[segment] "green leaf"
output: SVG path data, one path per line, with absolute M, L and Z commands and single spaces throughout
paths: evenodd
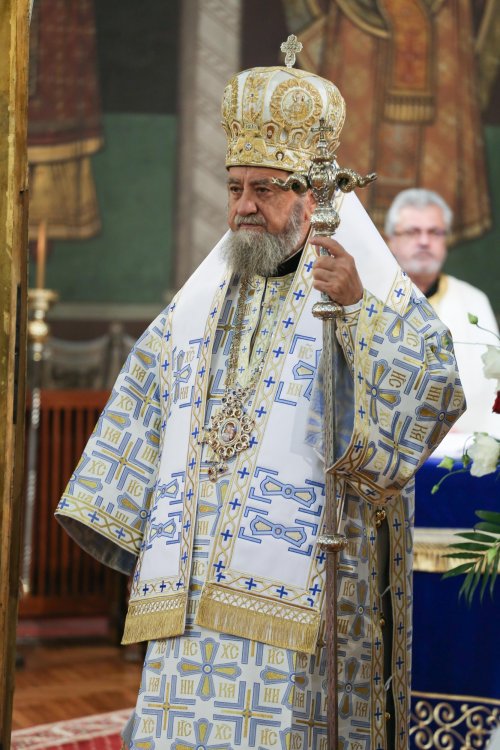
M 454 553 L 449 553 L 442 556 L 444 558 L 451 558 L 468 560 L 477 560 L 479 556 L 478 557 L 478 553 L 470 552 L 458 552 Z
M 484 552 L 489 549 L 489 545 L 483 543 L 475 542 L 471 542 L 455 543 L 455 542 L 451 545 L 453 549 L 461 549 L 469 551 L 475 551 L 479 553 Z
M 439 483 L 435 485 L 431 488 L 431 494 L 435 494 L 439 489 L 440 486 Z
M 496 579 L 498 575 L 498 570 L 500 562 L 500 550 L 499 550 L 494 561 L 493 562 L 491 578 L 490 583 L 490 595 L 493 596 L 493 591 Z
M 477 325 L 479 320 L 477 316 L 470 313 L 468 313 L 468 319 L 469 323 L 474 324 L 472 325 Z
M 478 510 L 480 511 L 476 511 L 476 515 L 480 518 L 493 524 L 498 525 L 500 533 L 500 512 L 488 511 Z
M 500 527 L 496 524 L 491 523 L 487 522 L 483 522 L 476 524 L 474 528 L 479 530 L 484 531 L 490 532 L 496 535 L 500 535 Z
M 437 464 L 437 468 L 443 468 L 448 470 L 452 470 L 456 461 L 453 458 L 446 456 L 439 462 L 441 463 Z
M 472 596 L 474 589 L 475 571 L 471 570 L 466 576 L 459 591 L 459 597 L 464 597 L 467 603 L 469 603 L 469 597 Z
M 463 590 L 467 604 L 470 606 L 472 602 L 473 597 L 481 578 L 482 573 L 480 568 L 473 571 L 471 571 L 466 578 L 463 585 L 460 594 Z M 469 579 L 467 582 L 467 578 Z
M 454 568 L 450 570 L 445 572 L 442 577 L 444 578 L 448 578 L 457 576 L 470 570 L 474 566 L 474 562 L 468 562 Z
M 484 542 L 489 544 L 492 543 L 496 544 L 500 541 L 495 535 L 489 534 L 482 534 L 475 531 L 469 532 L 461 532 L 459 536 L 462 538 L 469 539 L 473 541 Z
M 483 599 L 484 593 L 486 589 L 490 575 L 490 571 L 487 567 L 484 571 L 483 576 L 480 592 L 480 600 L 482 603 Z
M 468 467 L 472 462 L 472 460 L 468 454 L 466 452 L 462 457 L 462 463 L 464 467 Z
M 487 550 L 486 555 L 487 564 L 490 565 L 492 564 L 495 557 L 498 551 L 496 545 L 491 547 L 491 548 Z

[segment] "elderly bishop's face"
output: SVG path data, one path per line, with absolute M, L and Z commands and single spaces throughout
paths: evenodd
M 284 191 L 272 182 L 273 178 L 287 179 L 289 172 L 264 167 L 230 167 L 228 171 L 228 222 L 232 231 L 227 250 L 227 260 L 234 271 L 244 275 L 258 274 L 265 276 L 273 275 L 284 260 L 295 253 L 304 243 L 309 230 L 311 214 L 315 203 L 310 192 L 301 196 L 292 191 Z

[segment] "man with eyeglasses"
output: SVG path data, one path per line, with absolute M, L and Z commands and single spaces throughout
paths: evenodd
M 385 231 L 389 247 L 400 265 L 419 289 L 425 294 L 439 317 L 449 328 L 453 336 L 459 370 L 467 402 L 467 411 L 455 424 L 454 431 L 469 433 L 477 431 L 486 431 L 496 435 L 500 433 L 499 419 L 492 411 L 495 395 L 495 380 L 484 378 L 481 357 L 485 347 L 472 344 L 496 344 L 497 340 L 493 334 L 498 334 L 498 326 L 487 296 L 480 290 L 468 283 L 441 272 L 447 256 L 447 240 L 451 229 L 453 217 L 451 209 L 438 193 L 424 189 L 409 189 L 401 192 L 396 196 L 386 216 Z M 477 315 L 480 325 L 493 333 L 488 333 L 471 324 L 467 313 Z

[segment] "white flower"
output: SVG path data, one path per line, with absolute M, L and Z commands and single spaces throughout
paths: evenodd
M 474 433 L 474 441 L 471 447 L 466 450 L 473 462 L 470 471 L 471 475 L 480 477 L 495 471 L 500 457 L 500 442 L 491 436 L 484 433 Z
M 483 372 L 485 377 L 488 378 L 497 379 L 499 382 L 498 388 L 500 389 L 500 347 L 497 346 L 487 345 L 487 351 L 482 356 L 482 360 L 484 364 Z

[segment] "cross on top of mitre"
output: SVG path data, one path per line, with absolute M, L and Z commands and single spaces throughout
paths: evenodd
M 326 123 L 325 118 L 320 118 L 319 125 L 311 128 L 311 132 L 319 134 L 319 141 L 325 141 L 325 135 L 329 132 L 333 132 L 334 128 Z
M 285 53 L 285 66 L 291 68 L 295 63 L 296 59 L 296 55 L 302 50 L 303 46 L 301 42 L 300 43 L 295 35 L 291 34 L 293 35 L 289 35 L 286 41 L 282 43 L 280 48 L 283 53 Z

